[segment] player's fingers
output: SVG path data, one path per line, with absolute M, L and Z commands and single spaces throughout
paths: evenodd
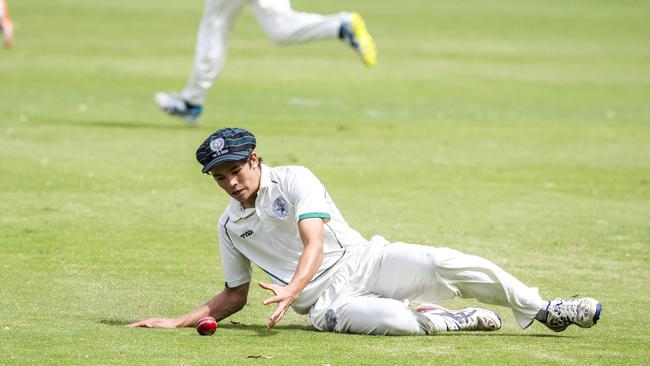
M 278 296 L 273 296 L 269 298 L 268 298 L 262 302 L 264 303 L 262 304 L 267 305 L 273 303 L 278 303 L 283 300 L 282 299 L 282 298 Z
M 283 316 L 286 311 L 286 308 L 279 307 L 276 311 L 272 314 L 271 319 L 275 325 Z
M 258 282 L 258 284 L 261 288 L 272 291 L 273 293 L 277 295 L 276 286 L 278 285 L 273 284 L 269 284 L 261 282 Z
M 285 307 L 279 306 L 276 310 L 271 316 L 268 323 L 267 328 L 267 330 L 271 330 L 274 325 L 281 320 L 285 313 L 287 308 Z
M 277 322 L 277 320 L 274 320 L 270 318 L 267 324 L 267 331 L 270 331 Z
M 149 321 L 143 320 L 144 321 L 139 321 L 128 325 L 126 326 L 130 328 L 141 327 L 151 327 L 151 325 Z

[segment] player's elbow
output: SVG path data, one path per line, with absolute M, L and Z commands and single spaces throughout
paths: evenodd
M 229 299 L 228 303 L 226 304 L 224 308 L 225 312 L 229 314 L 233 314 L 238 312 L 244 308 L 247 302 L 247 300 L 244 296 L 244 298 L 236 297 L 232 297 L 234 298 Z
M 233 313 L 238 311 L 242 309 L 246 305 L 247 301 L 248 291 L 248 283 L 234 288 L 226 288 L 224 291 L 225 297 L 225 303 L 228 308 L 229 312 Z
M 234 311 L 238 311 L 242 309 L 243 309 L 247 302 L 247 296 L 243 294 L 236 294 L 230 298 L 230 306 Z
M 242 310 L 245 306 L 247 302 L 247 298 L 243 297 L 245 298 L 238 299 L 232 304 L 233 308 L 234 312 Z

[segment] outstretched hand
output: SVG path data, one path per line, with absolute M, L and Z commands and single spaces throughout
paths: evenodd
M 149 319 L 143 320 L 129 324 L 128 323 L 127 327 L 132 328 L 140 327 L 149 328 L 178 328 L 178 323 L 176 319 L 166 318 L 151 318 Z
M 294 291 L 287 286 L 283 286 L 259 282 L 259 286 L 262 288 L 273 292 L 275 295 L 263 301 L 264 306 L 275 302 L 278 305 L 276 309 L 270 317 L 267 326 L 267 330 L 271 330 L 276 323 L 282 318 L 289 307 L 298 296 Z

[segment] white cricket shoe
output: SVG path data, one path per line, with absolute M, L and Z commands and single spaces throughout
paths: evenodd
M 550 302 L 546 309 L 546 321 L 542 323 L 555 332 L 560 332 L 564 330 L 572 324 L 576 325 L 583 328 L 589 328 L 596 324 L 600 317 L 602 306 L 598 301 L 592 298 L 581 298 L 570 300 L 565 300 L 557 298 Z
M 179 117 L 185 120 L 189 125 L 196 125 L 200 123 L 199 119 L 202 112 L 202 106 L 190 104 L 179 95 L 171 93 L 158 92 L 155 96 L 155 101 L 159 108 L 171 116 Z
M 443 320 L 447 328 L 446 331 L 493 331 L 501 328 L 501 319 L 496 313 L 488 309 L 476 308 L 467 308 L 455 311 L 446 309 L 434 304 L 421 304 L 414 309 L 418 312 L 423 313 L 430 317 L 436 317 Z

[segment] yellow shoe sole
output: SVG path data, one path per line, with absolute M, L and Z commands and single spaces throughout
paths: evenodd
M 355 12 L 350 16 L 352 16 L 350 24 L 355 37 L 359 45 L 359 49 L 364 65 L 369 68 L 373 67 L 377 62 L 377 49 L 373 38 L 368 31 L 364 21 L 360 14 Z

